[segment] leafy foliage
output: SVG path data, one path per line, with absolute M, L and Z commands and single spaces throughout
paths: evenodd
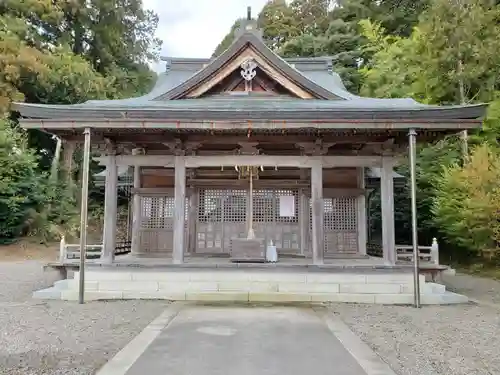
M 0 121 L 0 174 L 0 243 L 10 243 L 24 233 L 35 213 L 42 205 L 44 200 L 42 183 L 44 177 L 37 171 L 37 159 L 34 152 L 28 148 L 25 134 L 18 131 L 7 121 L 4 119 Z
M 79 103 L 92 99 L 107 99 L 136 96 L 150 90 L 156 76 L 149 68 L 148 63 L 157 58 L 161 42 L 154 36 L 158 21 L 157 15 L 144 9 L 141 0 L 5 0 L 0 3 L 0 116 L 8 117 L 11 101 L 26 101 L 34 103 L 67 104 Z M 46 134 L 38 131 L 21 132 L 14 124 L 3 119 L 0 124 L 0 242 L 9 242 L 22 235 L 33 234 L 44 240 L 57 238 L 63 230 L 67 235 L 75 232 L 77 225 L 76 193 L 74 184 L 59 180 L 49 180 L 46 175 L 52 160 L 55 146 L 54 140 Z
M 486 143 L 476 148 L 468 161 L 463 167 L 457 164 L 444 169 L 444 173 L 438 181 L 437 193 L 434 201 L 433 210 L 436 224 L 438 224 L 449 240 L 466 249 L 485 255 L 490 259 L 500 255 L 500 188 L 498 184 L 500 177 L 500 155 Z

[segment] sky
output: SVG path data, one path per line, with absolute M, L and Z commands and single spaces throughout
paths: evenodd
M 161 56 L 168 57 L 210 57 L 214 50 L 230 29 L 236 19 L 246 17 L 247 6 L 251 6 L 253 18 L 257 15 L 268 0 L 179 0 L 175 1 L 159 0 L 143 0 L 144 7 L 155 11 L 159 17 L 159 23 L 156 36 L 163 41 Z M 164 63 L 157 63 L 152 67 L 158 72 L 163 71 Z

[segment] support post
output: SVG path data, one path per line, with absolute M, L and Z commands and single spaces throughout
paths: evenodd
M 358 253 L 361 255 L 367 255 L 367 218 L 366 201 L 366 197 L 363 192 L 363 195 L 358 196 L 356 200 L 357 206 L 357 219 L 358 241 Z M 364 190 L 365 188 L 365 176 L 364 169 L 362 166 L 358 171 L 358 187 Z
M 141 218 L 141 200 L 139 195 L 135 191 L 133 195 L 132 210 L 132 230 L 131 253 L 133 255 L 137 255 L 140 251 L 140 240 Z M 141 167 L 136 165 L 133 170 L 134 171 L 133 180 L 133 185 L 134 189 L 139 189 L 141 186 Z M 133 149 L 133 154 L 138 154 L 137 149 Z
M 56 140 L 56 147 L 53 158 L 51 168 L 50 178 L 52 182 L 57 182 L 59 178 L 59 174 L 60 166 L 59 166 L 62 147 L 62 141 L 59 137 L 55 136 L 52 137 Z
M 110 151 L 109 162 L 106 167 L 105 188 L 105 201 L 104 218 L 103 241 L 103 251 L 101 257 L 101 261 L 108 263 L 113 263 L 116 245 L 117 207 L 117 184 L 118 180 L 116 160 L 116 155 L 115 151 Z
M 64 177 L 68 184 L 68 186 L 72 186 L 69 184 L 73 184 L 73 159 L 76 146 L 75 142 L 71 141 L 64 141 L 62 152 L 63 156 L 63 169 Z
M 417 216 L 416 193 L 416 131 L 412 128 L 409 133 L 409 152 L 411 184 L 411 206 L 412 228 L 412 239 L 414 270 L 413 274 L 414 278 L 414 306 L 419 309 L 420 305 L 420 291 L 419 270 L 418 237 Z
M 324 209 L 323 192 L 323 173 L 321 160 L 317 160 L 313 165 L 311 169 L 311 186 L 312 208 L 312 233 L 313 263 L 315 265 L 319 265 L 323 264 L 324 252 L 324 246 L 323 213 Z
M 184 233 L 185 225 L 185 209 L 186 187 L 186 173 L 185 160 L 184 156 L 175 156 L 175 201 L 174 220 L 173 251 L 173 264 L 182 264 L 184 261 L 184 243 L 185 237 Z
M 84 304 L 85 269 L 87 238 L 88 200 L 89 165 L 90 163 L 90 137 L 91 133 L 90 128 L 85 128 L 84 133 L 85 140 L 84 143 L 84 151 L 83 160 L 82 177 L 81 204 L 80 238 L 80 256 L 79 279 L 79 304 Z
M 300 254 L 305 255 L 308 245 L 309 221 L 309 201 L 308 197 L 302 189 L 299 196 L 300 202 L 299 201 L 300 207 L 299 215 L 300 234 Z
M 380 184 L 381 182 L 381 205 L 382 227 L 382 236 L 383 256 L 385 263 L 393 266 L 396 262 L 395 235 L 394 214 L 394 200 L 393 177 L 393 169 L 394 165 L 392 159 L 383 157 Z
M 196 249 L 196 231 L 197 209 L 198 205 L 197 200 L 197 190 L 193 186 L 190 190 L 189 196 L 188 219 L 188 251 L 190 254 L 195 253 Z M 221 244 L 221 248 L 223 249 L 224 244 Z

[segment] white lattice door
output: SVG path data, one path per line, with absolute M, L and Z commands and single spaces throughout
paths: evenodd
M 341 254 L 354 254 L 358 252 L 358 237 L 357 214 L 357 206 L 355 197 L 339 197 L 337 198 L 324 198 L 324 256 L 326 257 Z M 310 222 L 312 226 L 312 209 Z M 312 232 L 312 227 L 309 228 Z
M 229 254 L 231 238 L 240 238 L 246 235 L 247 195 L 246 190 L 238 189 L 200 189 L 198 200 L 199 204 L 196 225 L 196 253 L 215 254 L 221 254 L 225 253 Z
M 254 219 L 254 228 L 256 237 L 265 239 L 266 244 L 272 241 L 280 253 L 287 253 L 296 254 L 300 253 L 300 219 L 302 211 L 302 202 L 298 189 L 264 189 L 254 191 L 253 197 Z
M 153 195 L 149 196 L 140 196 L 140 224 L 139 235 L 140 253 L 153 255 L 156 254 L 168 254 L 172 252 L 173 246 L 173 228 L 174 206 L 175 200 L 173 196 L 162 196 Z

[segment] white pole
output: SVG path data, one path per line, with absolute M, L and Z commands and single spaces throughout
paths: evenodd
M 416 193 L 416 131 L 412 128 L 409 132 L 409 140 L 411 183 L 411 203 L 412 225 L 412 235 L 413 255 L 414 267 L 413 271 L 414 285 L 414 306 L 418 309 L 420 306 L 420 294 L 419 271 L 418 237 L 417 226 L 417 216 Z
M 80 256 L 79 279 L 79 303 L 84 304 L 84 277 L 86 256 L 87 234 L 88 199 L 89 170 L 90 156 L 90 128 L 85 128 L 84 133 L 85 138 L 84 145 L 84 149 L 82 173 L 81 205 L 80 239 Z

